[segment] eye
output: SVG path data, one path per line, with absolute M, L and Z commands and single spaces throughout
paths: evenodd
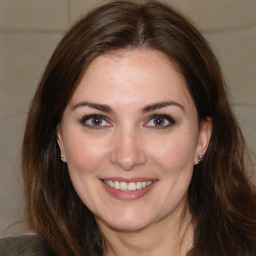
M 106 127 L 110 127 L 111 125 L 107 120 L 106 116 L 95 114 L 91 115 L 88 115 L 83 117 L 80 122 L 90 128 L 96 129 L 100 129 Z
M 163 129 L 168 127 L 175 123 L 174 119 L 170 116 L 165 114 L 156 114 L 152 116 L 151 116 L 148 122 L 147 122 L 145 126 L 159 129 Z

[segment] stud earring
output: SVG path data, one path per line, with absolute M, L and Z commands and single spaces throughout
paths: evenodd
M 59 155 L 61 156 L 61 160 L 63 161 L 67 160 L 66 159 L 63 154 Z
M 198 158 L 198 164 L 202 162 L 203 160 L 203 155 L 199 155 Z

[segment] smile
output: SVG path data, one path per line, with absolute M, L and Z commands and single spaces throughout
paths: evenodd
M 146 181 L 132 182 L 128 182 L 120 181 L 122 182 L 117 181 L 107 180 L 103 180 L 105 184 L 112 188 L 117 189 L 115 190 L 129 191 L 133 191 L 140 190 L 149 186 L 154 182 L 152 181 Z

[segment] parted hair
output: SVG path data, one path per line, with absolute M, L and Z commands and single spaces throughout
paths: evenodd
M 28 220 L 33 230 L 45 237 L 54 255 L 63 256 L 82 255 L 95 256 L 104 255 L 104 239 L 92 214 L 77 195 L 71 182 L 66 164 L 60 161 L 60 153 L 57 142 L 57 128 L 65 109 L 75 90 L 80 78 L 90 63 L 101 54 L 122 49 L 145 48 L 162 52 L 177 66 L 184 77 L 189 91 L 195 104 L 200 122 L 210 117 L 212 121 L 212 135 L 203 162 L 195 166 L 188 194 L 188 204 L 195 226 L 193 247 L 187 254 L 191 256 L 256 256 L 256 195 L 255 188 L 248 178 L 245 161 L 246 147 L 238 124 L 231 110 L 226 89 L 218 63 L 207 42 L 193 25 L 173 8 L 155 1 L 143 3 L 131 1 L 115 1 L 96 8 L 83 17 L 68 31 L 55 50 L 45 70 L 30 107 L 23 143 L 22 158 L 22 165 L 27 202 Z

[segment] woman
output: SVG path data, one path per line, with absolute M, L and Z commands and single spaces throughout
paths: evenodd
M 169 7 L 156 2 L 139 4 L 119 0 L 100 7 L 90 13 L 73 26 L 60 43 L 51 58 L 33 100 L 28 117 L 23 146 L 23 171 L 28 205 L 29 221 L 34 232 L 41 235 L 18 238 L 26 248 L 35 241 L 44 247 L 45 255 L 208 255 L 256 256 L 256 195 L 254 187 L 247 177 L 245 167 L 245 144 L 238 125 L 231 111 L 218 63 L 208 45 L 201 35 L 185 18 Z M 17 243 L 7 239 L 1 242 L 6 245 Z

